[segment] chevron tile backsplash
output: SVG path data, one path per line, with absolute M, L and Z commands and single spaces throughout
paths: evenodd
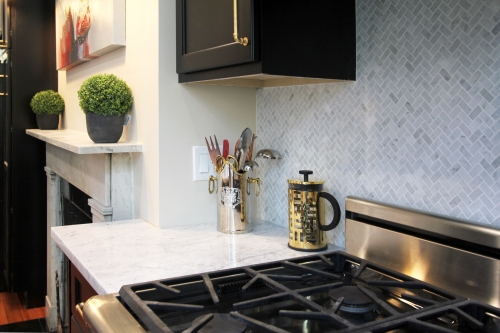
M 262 192 L 258 200 L 258 217 L 287 227 L 287 178 L 298 178 L 300 169 L 311 169 L 317 177 L 326 180 L 325 189 L 335 196 L 343 209 L 346 196 L 353 195 L 465 219 L 478 223 L 500 227 L 500 0 L 357 0 L 357 82 L 261 89 L 257 93 L 257 148 L 270 147 L 280 151 L 284 157 L 281 161 L 259 160 Z M 345 246 L 343 217 L 341 224 L 328 234 L 329 243 Z

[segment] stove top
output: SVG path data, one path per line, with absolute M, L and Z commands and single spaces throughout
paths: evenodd
M 119 292 L 121 301 L 128 308 L 147 331 L 156 332 L 309 332 L 500 332 L 500 309 L 473 301 L 384 267 L 343 252 L 329 252 L 293 259 L 138 284 L 123 286 Z

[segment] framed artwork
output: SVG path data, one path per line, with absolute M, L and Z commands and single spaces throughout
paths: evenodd
M 125 0 L 56 0 L 56 36 L 57 70 L 67 70 L 87 61 L 89 61 L 118 48 L 125 46 Z

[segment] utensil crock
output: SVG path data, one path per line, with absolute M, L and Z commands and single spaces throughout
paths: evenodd
M 233 156 L 228 155 L 228 159 L 218 158 L 218 160 L 222 160 L 221 166 L 216 169 L 217 177 L 211 176 L 209 182 L 209 193 L 215 192 L 217 196 L 217 230 L 224 233 L 236 234 L 252 232 L 254 225 L 255 198 L 260 194 L 260 178 L 253 178 L 253 170 L 251 169 L 245 172 L 238 172 L 236 160 Z

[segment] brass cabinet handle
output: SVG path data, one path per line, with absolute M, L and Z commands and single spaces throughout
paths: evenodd
M 233 0 L 233 6 L 234 26 L 234 31 L 233 35 L 235 42 L 244 45 L 242 46 L 247 46 L 248 44 L 248 39 L 247 37 L 239 38 L 238 29 L 238 12 L 237 7 L 238 9 L 237 0 Z

